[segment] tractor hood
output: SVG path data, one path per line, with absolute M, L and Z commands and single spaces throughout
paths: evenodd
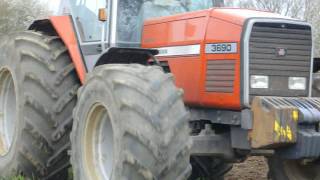
M 307 97 L 310 89 L 310 74 L 312 47 L 312 38 L 310 24 L 268 12 L 233 8 L 215 8 L 206 10 L 192 12 L 150 20 L 145 23 L 143 30 L 142 47 L 159 49 L 159 60 L 167 62 L 177 81 L 177 86 L 185 90 L 185 103 L 191 106 L 212 107 L 223 109 L 224 108 L 235 110 L 250 106 L 250 98 L 257 95 L 288 97 Z M 251 75 L 265 75 L 268 79 L 268 85 L 265 89 L 253 88 L 249 85 Z M 290 89 L 288 85 L 290 77 L 300 77 L 304 79 L 306 88 L 298 90 Z M 249 61 L 249 56 L 253 57 L 254 61 Z
M 242 26 L 247 19 L 254 18 L 268 18 L 285 19 L 296 20 L 291 18 L 277 14 L 264 11 L 260 11 L 247 9 L 231 8 L 212 8 L 212 9 L 190 12 L 172 16 L 167 17 L 153 18 L 146 21 L 145 20 L 145 25 L 149 25 L 153 24 L 164 23 L 170 21 L 174 21 L 192 18 L 195 18 L 203 16 L 207 16 L 209 15 L 214 18 L 219 19 L 235 24 Z

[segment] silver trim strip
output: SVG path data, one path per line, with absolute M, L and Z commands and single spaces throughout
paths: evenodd
M 111 20 L 111 24 L 110 29 L 111 27 L 110 39 L 109 37 L 110 41 L 110 46 L 113 47 L 116 45 L 117 37 L 116 38 L 117 34 L 117 29 L 118 13 L 118 0 L 112 0 L 111 6 L 112 6 Z
M 104 22 L 103 25 L 102 29 L 101 42 L 101 48 L 103 52 L 106 48 L 105 44 L 106 36 L 106 30 L 107 32 L 106 27 Z
M 196 45 L 177 46 L 167 47 L 155 48 L 159 50 L 159 54 L 156 56 L 173 56 L 190 55 L 198 55 L 200 54 L 200 50 L 201 48 L 200 44 L 198 44 Z
M 107 14 L 107 24 L 104 24 L 107 26 L 105 34 L 105 40 L 108 44 L 109 47 L 110 35 L 110 30 L 111 26 L 110 24 L 112 16 L 111 18 L 110 13 L 111 15 L 112 0 L 107 0 L 108 5 L 107 3 L 108 8 L 107 11 L 108 11 Z M 105 48 L 107 48 L 106 46 Z
M 314 49 L 315 51 L 314 42 L 314 37 L 313 35 L 314 31 L 311 25 L 309 25 L 311 28 L 312 46 L 311 63 L 310 72 L 309 87 L 309 97 L 313 96 L 312 95 L 313 77 L 313 72 L 314 56 Z
M 254 24 L 258 22 L 267 23 L 285 23 L 292 24 L 303 25 L 311 27 L 309 23 L 301 21 L 290 20 L 284 19 L 262 19 L 258 18 L 260 19 L 250 19 L 247 23 L 244 36 L 243 39 L 243 51 L 244 49 L 243 56 L 244 60 L 243 61 L 243 69 L 244 75 L 243 84 L 244 88 L 243 93 L 244 91 L 243 98 L 243 105 L 250 108 L 249 91 L 249 84 L 250 86 L 249 79 L 249 43 L 250 37 L 252 30 Z M 311 82 L 312 78 L 308 81 L 312 84 Z M 311 61 L 313 65 L 313 57 Z M 311 73 L 312 75 L 312 70 Z M 311 75 L 310 78 L 312 77 Z

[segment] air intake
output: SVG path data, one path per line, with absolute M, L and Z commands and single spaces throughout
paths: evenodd
M 207 92 L 228 93 L 232 93 L 234 92 L 234 88 L 235 68 L 235 60 L 208 60 L 207 63 L 206 84 L 206 90 Z

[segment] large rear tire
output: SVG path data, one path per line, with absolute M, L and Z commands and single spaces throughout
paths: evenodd
M 93 73 L 89 74 L 85 84 L 79 91 L 78 96 L 79 100 L 74 112 L 74 123 L 71 136 L 72 148 L 71 162 L 73 167 L 74 177 L 78 180 L 122 180 L 126 179 L 135 180 L 149 180 L 153 179 L 166 180 L 186 180 L 190 174 L 191 168 L 189 162 L 191 139 L 189 136 L 188 115 L 181 97 L 183 92 L 177 89 L 172 80 L 172 75 L 163 73 L 160 67 L 146 66 L 134 64 L 132 65 L 103 65 L 96 68 Z
M 19 174 L 31 179 L 37 179 L 64 178 L 67 173 L 67 168 L 69 165 L 69 158 L 67 152 L 70 145 L 69 140 L 69 134 L 72 124 L 72 111 L 76 102 L 76 93 L 79 86 L 79 82 L 74 70 L 74 68 L 66 49 L 60 38 L 46 35 L 38 32 L 30 31 L 20 33 L 6 36 L 0 42 L 0 110 L 1 114 L 0 119 L 0 177 L 8 177 L 14 175 Z
M 320 179 L 320 166 L 319 162 L 315 161 L 316 162 L 305 162 L 301 160 L 284 160 L 278 157 L 272 157 L 268 159 L 269 171 L 269 177 L 273 180 L 316 180 Z

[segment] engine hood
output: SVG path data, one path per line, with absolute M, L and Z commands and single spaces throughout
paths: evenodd
M 145 21 L 145 25 L 149 25 L 153 24 L 164 23 L 170 21 L 174 21 L 186 19 L 195 18 L 203 16 L 210 16 L 213 18 L 219 19 L 235 24 L 242 26 L 245 22 L 247 19 L 256 18 L 269 18 L 284 19 L 297 20 L 291 18 L 274 13 L 264 11 L 260 11 L 248 9 L 232 8 L 214 8 L 210 9 L 191 12 L 170 16 L 157 18 L 153 18 Z

